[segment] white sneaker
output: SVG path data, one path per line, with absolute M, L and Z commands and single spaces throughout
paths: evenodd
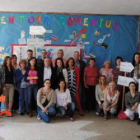
M 39 120 L 41 120 L 41 118 L 38 113 L 37 118 Z

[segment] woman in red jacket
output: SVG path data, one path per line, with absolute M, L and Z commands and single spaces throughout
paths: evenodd
M 83 115 L 83 110 L 82 110 L 80 101 L 79 92 L 78 93 L 79 89 L 79 68 L 74 66 L 74 62 L 75 63 L 73 58 L 71 56 L 67 61 L 66 68 L 67 66 L 68 76 L 68 87 L 70 91 L 71 96 L 73 101 L 75 101 L 76 105 L 77 104 L 79 112 L 79 115 L 83 116 L 84 114 Z

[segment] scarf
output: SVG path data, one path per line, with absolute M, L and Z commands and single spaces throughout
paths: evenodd
M 71 72 L 69 68 L 68 69 L 68 87 L 70 91 L 70 93 L 72 97 L 75 96 L 76 90 L 76 79 L 75 70 L 73 66 L 73 71 L 74 69 L 73 74 L 73 75 L 71 75 Z M 73 76 L 73 82 L 71 77 L 72 76 Z

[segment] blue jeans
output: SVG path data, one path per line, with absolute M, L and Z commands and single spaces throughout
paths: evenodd
M 38 85 L 36 84 L 32 84 L 34 85 L 29 85 L 28 88 L 28 99 L 29 111 L 32 111 L 33 109 L 33 100 L 34 102 L 35 100 L 35 105 L 37 105 L 36 101 L 37 99 Z M 33 99 L 34 97 L 34 100 Z
M 68 114 L 70 118 L 73 117 L 75 108 L 75 104 L 72 102 L 68 104 L 67 109 L 66 111 L 65 108 L 63 106 L 59 106 L 57 107 L 58 111 L 62 117 L 63 116 L 67 114 L 66 113 Z
M 37 111 L 40 117 L 45 123 L 49 123 L 51 121 L 50 116 L 54 116 L 56 113 L 56 111 L 54 107 L 52 106 L 48 108 L 48 113 L 45 113 L 41 111 L 43 110 L 39 107 L 38 106 Z
M 25 109 L 27 113 L 28 111 L 28 93 L 27 88 L 18 88 L 19 94 L 20 96 L 19 97 L 20 101 L 19 99 L 20 105 L 20 112 L 23 113 L 24 113 Z M 25 105 L 24 106 L 24 104 L 25 104 Z
M 103 117 L 104 116 L 104 112 L 103 109 L 100 108 L 98 103 L 96 101 L 96 112 L 100 113 L 99 114 L 99 116 Z M 103 103 L 103 102 L 102 101 L 102 103 Z

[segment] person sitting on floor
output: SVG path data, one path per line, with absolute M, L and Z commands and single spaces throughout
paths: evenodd
M 105 92 L 104 99 L 103 107 L 104 113 L 104 120 L 107 120 L 107 114 L 110 110 L 111 116 L 113 119 L 114 115 L 117 111 L 117 105 L 119 97 L 119 93 L 120 94 L 118 90 L 116 90 L 116 85 L 114 81 L 111 81 L 109 84 L 108 90 Z
M 59 85 L 58 89 L 55 90 L 56 98 L 56 103 L 57 109 L 61 116 L 65 116 L 67 111 L 68 115 L 69 113 L 70 121 L 74 121 L 73 115 L 74 115 L 75 106 L 73 102 L 72 103 L 69 89 L 66 88 L 66 83 L 63 79 L 59 81 Z
M 37 97 L 37 103 L 38 109 L 37 107 L 38 117 L 36 118 L 41 119 L 46 123 L 49 123 L 51 121 L 50 117 L 55 115 L 56 113 L 56 111 L 54 107 L 54 102 L 56 101 L 56 97 L 53 89 L 49 88 L 51 87 L 51 83 L 50 79 L 46 79 L 44 82 L 44 87 L 43 87 L 38 90 Z
M 131 82 L 130 81 L 129 86 L 130 91 L 127 93 L 126 93 L 125 97 L 125 101 L 126 111 L 124 113 L 131 119 L 129 120 L 134 120 L 134 114 L 137 113 L 138 113 L 139 116 L 137 124 L 140 125 L 140 93 L 136 91 L 136 84 L 135 82 Z
M 96 114 L 103 117 L 104 115 L 103 109 L 104 95 L 107 89 L 106 78 L 103 74 L 102 77 L 101 75 L 99 79 L 99 83 L 100 84 L 96 85 L 95 96 L 96 94 Z

